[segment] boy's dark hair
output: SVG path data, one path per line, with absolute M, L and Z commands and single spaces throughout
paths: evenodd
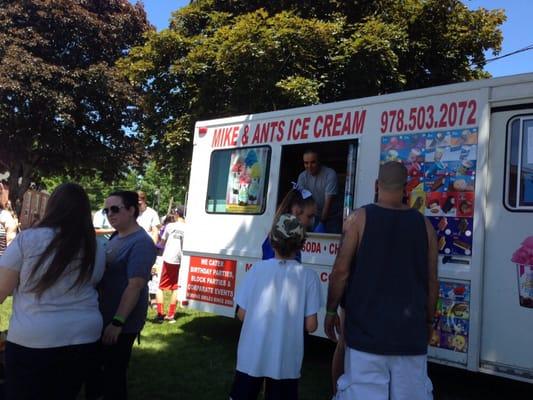
M 112 192 L 109 196 L 116 196 L 121 198 L 123 202 L 126 209 L 131 209 L 129 208 L 134 207 L 135 211 L 134 216 L 136 218 L 138 217 L 140 212 L 139 209 L 139 197 L 137 193 L 133 191 L 114 191 L 116 192 Z

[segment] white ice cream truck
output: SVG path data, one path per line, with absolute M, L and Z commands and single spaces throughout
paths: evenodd
M 187 209 L 187 224 L 179 292 L 180 299 L 190 307 L 232 317 L 235 310 L 234 294 L 236 287 L 253 263 L 261 259 L 261 245 L 269 230 L 277 206 L 303 169 L 302 153 L 309 148 L 318 150 L 322 163 L 338 172 L 339 194 L 346 215 L 355 208 L 373 201 L 375 181 L 380 163 L 389 160 L 403 161 L 409 170 L 408 202 L 430 219 L 438 235 L 440 292 L 434 332 L 429 349 L 430 359 L 435 362 L 533 382 L 533 74 L 524 74 L 320 105 L 199 122 L 195 126 L 193 155 Z M 339 245 L 339 235 L 311 233 L 302 252 L 302 263 L 317 272 L 323 284 L 323 295 L 325 301 L 328 279 Z

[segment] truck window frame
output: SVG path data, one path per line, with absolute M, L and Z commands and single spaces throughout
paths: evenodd
M 526 127 L 528 123 L 533 127 L 533 114 L 522 114 L 513 116 L 507 121 L 506 132 L 503 195 L 502 197 L 504 208 L 511 212 L 515 212 L 528 213 L 533 212 L 533 200 L 527 201 L 522 197 L 524 185 L 522 181 L 524 179 L 522 176 L 524 168 L 524 164 L 529 164 L 523 162 L 524 152 L 526 148 L 524 141 L 527 133 Z M 512 176 L 511 170 L 514 165 L 517 172 Z
M 206 195 L 205 204 L 205 211 L 207 214 L 228 215 L 260 215 L 264 214 L 267 208 L 269 181 L 272 153 L 272 147 L 269 145 L 262 145 L 258 146 L 231 148 L 213 150 L 210 155 L 209 170 L 208 174 Z M 213 160 L 219 153 L 232 152 L 238 150 L 243 150 L 264 149 L 264 148 L 268 149 L 266 160 L 266 165 L 264 174 L 265 180 L 263 187 L 261 208 L 260 212 L 242 212 L 218 211 L 209 209 L 209 200 L 210 188 L 214 175 L 213 169 L 214 165 Z
M 288 156 L 291 161 L 292 169 L 289 169 L 291 178 L 287 179 L 287 174 L 280 173 L 278 176 L 278 187 L 276 205 L 277 210 L 283 199 L 288 192 L 292 187 L 291 182 L 297 182 L 299 174 L 304 170 L 302 155 L 307 150 L 315 150 L 320 154 L 321 162 L 326 166 L 331 168 L 336 172 L 338 180 L 338 187 L 337 200 L 341 208 L 342 216 L 343 221 L 354 209 L 356 193 L 356 181 L 357 167 L 359 156 L 360 143 L 359 138 L 348 138 L 340 140 L 330 140 L 318 142 L 302 143 L 286 143 L 281 146 L 280 157 L 280 164 L 285 166 L 285 171 L 287 171 L 286 163 Z M 341 146 L 347 147 L 338 153 L 343 153 L 333 165 L 327 157 L 331 157 L 332 149 Z M 342 227 L 340 232 L 316 233 L 309 231 L 307 236 L 322 235 L 327 235 L 342 236 Z M 350 154 L 349 146 L 353 146 L 352 154 L 352 159 L 348 159 Z M 298 158 L 290 157 L 294 153 L 298 153 Z M 330 148 L 324 151 L 324 146 Z M 297 169 L 294 165 L 298 165 Z

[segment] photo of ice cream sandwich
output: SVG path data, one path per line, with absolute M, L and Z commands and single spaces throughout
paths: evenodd
M 454 239 L 452 243 L 453 243 L 453 245 L 465 251 L 470 251 L 471 249 L 471 244 L 468 243 L 462 240 L 456 239 Z

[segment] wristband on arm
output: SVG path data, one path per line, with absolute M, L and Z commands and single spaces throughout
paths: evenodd
M 111 323 L 113 326 L 122 327 L 125 323 L 125 319 L 122 317 L 118 315 L 115 315 L 112 320 Z

